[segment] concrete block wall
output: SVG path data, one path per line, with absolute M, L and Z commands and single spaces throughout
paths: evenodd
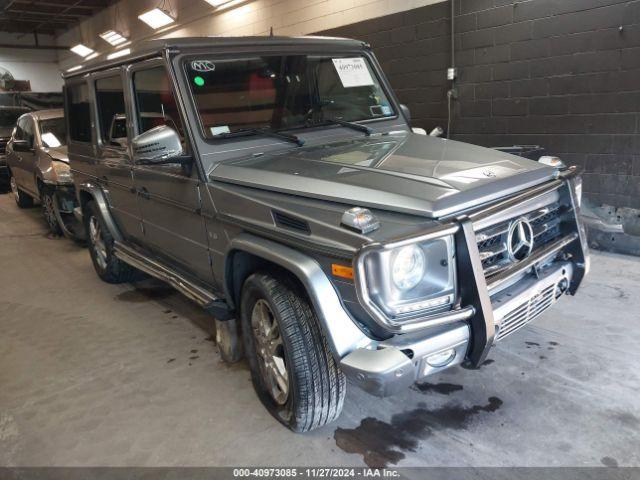
M 585 193 L 593 202 L 640 209 L 640 0 L 455 0 L 455 34 L 458 100 L 453 103 L 453 138 L 487 146 L 505 146 L 517 144 L 538 144 L 569 162 L 584 167 Z M 360 38 L 371 43 L 401 100 L 411 107 L 415 125 L 430 129 L 437 125 L 447 126 L 446 93 L 450 86 L 446 79 L 446 69 L 451 63 L 450 5 L 449 1 L 321 32 L 327 34 Z

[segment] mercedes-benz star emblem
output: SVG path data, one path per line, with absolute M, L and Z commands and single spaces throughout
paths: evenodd
M 534 236 L 532 226 L 526 218 L 520 218 L 520 219 L 513 221 L 510 225 L 507 238 L 507 249 L 509 257 L 512 261 L 521 261 L 528 257 L 532 252 L 534 244 Z

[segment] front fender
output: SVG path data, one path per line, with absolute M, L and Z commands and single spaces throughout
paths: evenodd
M 86 204 L 90 201 L 94 201 L 98 208 L 106 225 L 115 241 L 121 242 L 123 241 L 123 237 L 110 212 L 106 197 L 100 186 L 92 182 L 83 182 L 76 185 L 78 198 L 82 214 L 84 215 Z
M 315 260 L 299 251 L 275 242 L 249 234 L 243 233 L 231 240 L 227 256 L 234 251 L 242 251 L 264 259 L 285 269 L 297 278 L 305 288 L 320 322 L 321 327 L 333 354 L 337 361 L 356 348 L 370 344 L 371 340 L 356 325 L 343 306 L 339 296 L 334 287 L 320 266 Z

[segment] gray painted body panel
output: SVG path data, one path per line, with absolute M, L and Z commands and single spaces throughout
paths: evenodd
M 539 163 L 493 150 L 449 140 L 403 132 L 386 136 L 356 139 L 292 149 L 286 151 L 222 162 L 210 174 L 214 181 L 225 182 L 362 206 L 366 206 L 435 218 L 447 215 L 492 201 L 549 180 L 554 177 L 554 170 Z

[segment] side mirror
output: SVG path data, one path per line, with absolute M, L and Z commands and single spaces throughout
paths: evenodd
M 429 135 L 435 137 L 439 137 L 443 135 L 444 133 L 443 127 L 437 126 L 429 133 Z
M 152 164 L 187 163 L 187 158 L 183 154 L 181 141 L 177 132 L 173 129 L 165 125 L 161 125 L 153 128 L 133 138 L 132 143 L 134 159 L 137 163 L 148 164 Z
M 12 143 L 12 147 L 14 151 L 27 152 L 32 150 L 32 145 L 26 140 L 21 139 L 19 140 L 13 140 Z
M 411 114 L 410 110 L 407 105 L 403 104 L 400 104 L 400 108 L 402 113 L 408 122 L 412 121 L 411 120 Z

